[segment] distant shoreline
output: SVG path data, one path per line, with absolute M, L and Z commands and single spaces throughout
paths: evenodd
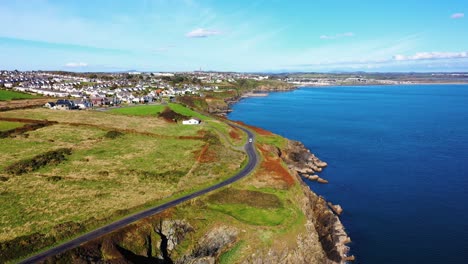
M 392 86 L 411 85 L 415 85 L 413 86 L 420 85 L 468 85 L 468 82 L 448 82 L 444 83 L 412 83 L 392 84 L 339 84 L 321 85 L 307 84 L 294 86 L 296 89 L 301 88 L 322 88 L 341 87 L 347 87 L 345 86 L 354 87 L 375 86 Z

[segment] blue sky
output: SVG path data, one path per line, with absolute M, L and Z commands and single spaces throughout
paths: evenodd
M 468 16 L 468 0 L 399 0 L 387 1 L 353 0 L 238 0 L 234 1 L 208 0 L 134 0 L 130 1 L 104 0 L 97 1 L 85 0 L 76 1 L 58 0 L 17 0 L 2 2 L 0 6 L 0 69 L 92 71 L 117 71 L 134 69 L 145 71 L 191 71 L 196 69 L 227 71 L 462 71 L 468 71 Z

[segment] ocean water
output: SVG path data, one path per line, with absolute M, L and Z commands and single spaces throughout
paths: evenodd
M 345 211 L 340 217 L 352 240 L 351 251 L 357 258 L 356 263 L 380 264 L 385 263 L 468 263 L 468 85 L 419 85 L 415 86 L 376 86 L 354 87 L 303 88 L 290 92 L 271 93 L 268 97 L 245 99 L 233 106 L 233 112 L 229 114 L 229 118 L 264 128 L 291 139 L 299 140 L 329 165 L 320 175 L 331 182 L 327 185 L 306 181 L 312 190 L 336 204 L 341 204 Z

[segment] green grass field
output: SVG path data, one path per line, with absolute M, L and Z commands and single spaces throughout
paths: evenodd
M 20 127 L 24 125 L 23 123 L 14 122 L 4 121 L 0 121 L 0 131 L 6 131 Z
M 207 141 L 200 136 L 212 130 L 210 126 L 185 126 L 167 122 L 155 117 L 118 115 L 110 113 L 87 111 L 54 111 L 40 108 L 2 112 L 0 116 L 55 121 L 59 123 L 10 138 L 0 139 L 0 175 L 3 179 L 0 184 L 0 243 L 17 237 L 39 233 L 49 234 L 57 225 L 72 221 L 78 223 L 88 222 L 92 219 L 106 219 L 123 211 L 131 212 L 136 208 L 149 205 L 188 191 L 195 190 L 221 180 L 234 174 L 244 162 L 245 154 L 237 150 L 233 150 L 221 140 L 213 141 L 206 150 Z M 34 171 L 19 175 L 10 175 L 4 170 L 7 166 L 59 148 L 72 148 L 72 154 L 59 164 L 44 166 Z M 106 133 L 115 130 L 123 134 L 114 138 L 107 138 Z M 22 123 L 12 124 L 1 122 L 1 127 L 11 127 Z M 217 136 L 213 130 L 212 135 Z
M 175 112 L 186 116 L 198 118 L 202 120 L 206 120 L 209 118 L 201 114 L 179 104 L 171 103 L 165 105 L 148 105 L 134 106 L 112 109 L 108 112 L 119 114 L 135 116 L 157 116 L 161 112 L 167 107 L 169 107 Z
M 0 101 L 5 101 L 23 99 L 30 99 L 41 98 L 41 97 L 24 93 L 17 92 L 13 91 L 9 91 L 0 89 Z

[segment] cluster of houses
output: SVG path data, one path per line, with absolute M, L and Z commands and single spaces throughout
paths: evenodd
M 174 77 L 175 73 L 143 73 L 139 72 L 121 73 L 110 73 L 106 76 L 77 74 L 60 72 L 46 72 L 36 71 L 22 72 L 16 71 L 0 71 L 0 87 L 28 93 L 33 93 L 49 97 L 66 98 L 70 100 L 58 100 L 53 107 L 63 109 L 74 109 L 78 106 L 79 110 L 95 106 L 142 103 L 149 103 L 160 100 L 164 97 L 170 100 L 176 96 L 200 94 L 210 91 L 220 91 L 216 83 L 233 82 L 237 79 L 252 78 L 265 79 L 269 76 L 253 75 L 238 73 L 200 72 L 192 72 L 176 73 L 192 79 L 198 79 L 201 83 L 179 83 L 173 84 L 168 78 Z
M 74 100 L 60 99 L 55 102 L 49 102 L 44 105 L 44 107 L 51 109 L 60 110 L 83 110 L 89 108 L 93 106 L 93 104 L 91 101 L 81 100 Z

